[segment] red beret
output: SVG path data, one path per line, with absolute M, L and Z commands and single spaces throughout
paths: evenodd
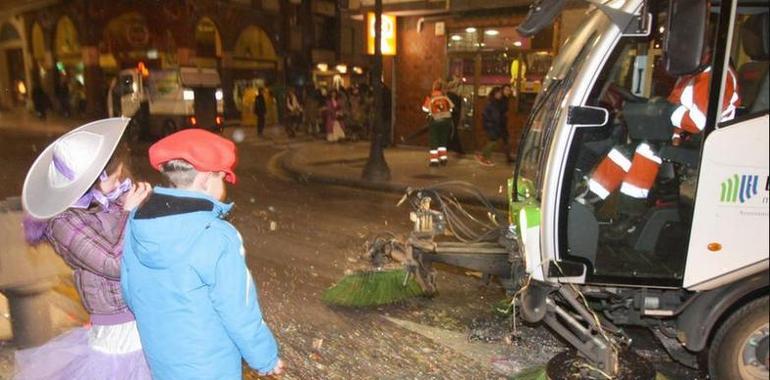
M 236 176 L 233 171 L 237 163 L 237 150 L 235 144 L 231 141 L 216 134 L 201 129 L 194 128 L 183 130 L 172 134 L 154 143 L 149 149 L 149 157 L 151 165 L 157 170 L 161 170 L 161 165 L 169 161 L 179 159 L 189 162 L 197 170 L 203 172 L 226 172 L 225 180 L 230 183 L 236 183 Z

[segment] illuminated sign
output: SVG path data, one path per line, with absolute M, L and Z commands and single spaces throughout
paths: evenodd
M 381 36 L 381 50 L 383 55 L 396 55 L 396 16 L 382 15 Z M 371 55 L 375 54 L 375 15 L 372 11 L 367 14 L 367 53 Z

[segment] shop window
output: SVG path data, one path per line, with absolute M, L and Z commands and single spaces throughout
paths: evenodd
M 528 50 L 531 46 L 530 39 L 519 35 L 516 31 L 514 27 L 493 27 L 483 28 L 468 27 L 464 28 L 449 30 L 447 47 L 450 52 L 475 51 Z

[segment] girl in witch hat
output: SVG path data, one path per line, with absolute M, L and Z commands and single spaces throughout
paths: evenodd
M 138 380 L 151 379 L 150 372 L 144 357 L 134 317 L 123 300 L 120 285 L 120 267 L 123 244 L 123 233 L 129 210 L 140 204 L 151 191 L 148 183 L 133 184 L 129 176 L 130 150 L 121 139 L 129 121 L 125 118 L 111 118 L 88 123 L 62 136 L 44 150 L 30 168 L 23 186 L 22 203 L 27 216 L 24 222 L 25 236 L 31 244 L 47 241 L 74 270 L 75 284 L 83 305 L 90 315 L 90 324 L 86 327 L 76 328 L 38 347 L 17 351 L 15 379 L 105 379 Z

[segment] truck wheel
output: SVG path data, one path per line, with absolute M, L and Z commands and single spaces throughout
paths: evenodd
M 168 119 L 164 121 L 162 129 L 162 136 L 167 136 L 177 131 L 177 127 L 176 123 L 172 120 Z
M 708 367 L 711 378 L 718 380 L 728 380 L 739 379 L 743 380 L 768 379 L 770 363 L 768 357 L 768 348 L 770 333 L 770 297 L 764 297 L 744 305 L 730 316 L 719 329 L 713 340 L 708 353 Z

